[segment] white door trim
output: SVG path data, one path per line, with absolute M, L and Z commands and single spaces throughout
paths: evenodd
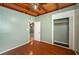
M 34 40 L 40 41 L 40 24 L 41 26 L 40 21 L 36 22 L 34 22 Z M 36 25 L 36 23 L 37 23 L 37 24 Z
M 69 17 L 69 48 L 74 50 L 75 49 L 74 46 L 75 46 L 74 42 L 75 44 L 74 39 L 75 41 L 74 37 L 75 39 L 74 30 L 75 29 L 74 26 L 75 26 L 74 21 L 75 20 L 74 17 L 74 10 L 70 10 L 70 11 L 63 12 L 54 14 L 53 16 L 52 14 L 52 43 L 54 43 L 53 39 L 54 41 L 54 32 L 53 34 L 54 30 L 54 19 L 58 19 L 65 18 Z

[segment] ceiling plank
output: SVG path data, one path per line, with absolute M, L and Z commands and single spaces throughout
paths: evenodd
M 59 7 L 58 3 L 55 3 L 56 7 L 56 11 L 57 9 L 58 11 Z
M 69 6 L 75 5 L 75 3 L 58 3 L 59 9 L 65 8 Z
M 65 8 L 76 4 L 74 3 L 69 3 L 71 4 L 63 7 L 64 8 L 59 8 L 58 4 L 56 4 L 57 8 L 56 10 L 52 10 L 52 11 L 41 14 L 40 14 L 37 16 L 49 13 L 57 10 Z
M 46 14 L 60 9 L 62 9 L 76 4 L 75 3 L 53 3 L 54 5 L 51 6 L 51 4 L 47 3 L 47 4 L 41 4 L 40 7 L 39 7 L 40 9 L 37 9 L 37 10 L 30 10 L 31 7 L 31 4 L 28 3 L 0 3 L 1 6 L 9 8 L 9 9 L 13 9 L 13 10 L 19 11 L 19 12 L 25 13 L 25 14 L 28 14 L 33 16 L 38 16 L 43 14 Z M 17 5 L 18 4 L 18 5 Z M 47 4 L 48 4 L 48 5 Z M 21 6 L 20 5 L 21 5 Z M 48 6 L 49 5 L 49 6 Z M 48 8 L 48 9 L 47 9 Z
M 40 4 L 40 9 L 43 9 L 45 12 L 46 14 L 47 10 L 41 5 Z
M 11 3 L 3 3 L 1 6 L 9 8 L 23 13 L 28 14 L 33 16 L 37 16 L 37 14 L 32 12 L 30 12 L 27 10 L 15 5 Z
M 52 11 L 50 10 L 55 10 L 56 8 L 56 7 L 55 3 L 47 3 L 49 4 L 44 4 L 42 5 L 43 9 L 47 11 L 48 12 Z
M 0 7 L 2 4 L 4 3 L 0 3 Z
M 15 3 L 16 5 L 28 10 L 35 13 L 40 14 L 40 13 L 34 10 L 31 10 L 31 5 L 23 3 Z

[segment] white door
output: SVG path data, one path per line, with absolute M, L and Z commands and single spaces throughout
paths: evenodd
M 34 40 L 40 41 L 40 22 L 34 22 Z

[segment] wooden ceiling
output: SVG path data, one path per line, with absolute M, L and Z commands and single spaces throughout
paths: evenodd
M 34 16 L 38 16 L 44 14 L 58 10 L 64 8 L 68 7 L 72 5 L 76 5 L 73 3 L 40 3 L 39 8 L 40 9 L 33 10 L 31 9 L 32 5 L 31 3 L 0 3 L 1 6 L 9 8 L 20 12 Z

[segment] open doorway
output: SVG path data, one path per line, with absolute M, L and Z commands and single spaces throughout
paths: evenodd
M 29 23 L 30 31 L 30 41 L 35 40 L 40 41 L 40 22 L 31 22 Z
M 60 45 L 65 47 L 69 47 L 69 18 L 64 18 L 60 19 L 55 19 L 54 22 L 54 44 Z
M 34 23 L 32 23 L 34 22 L 30 23 L 30 41 L 34 40 Z

